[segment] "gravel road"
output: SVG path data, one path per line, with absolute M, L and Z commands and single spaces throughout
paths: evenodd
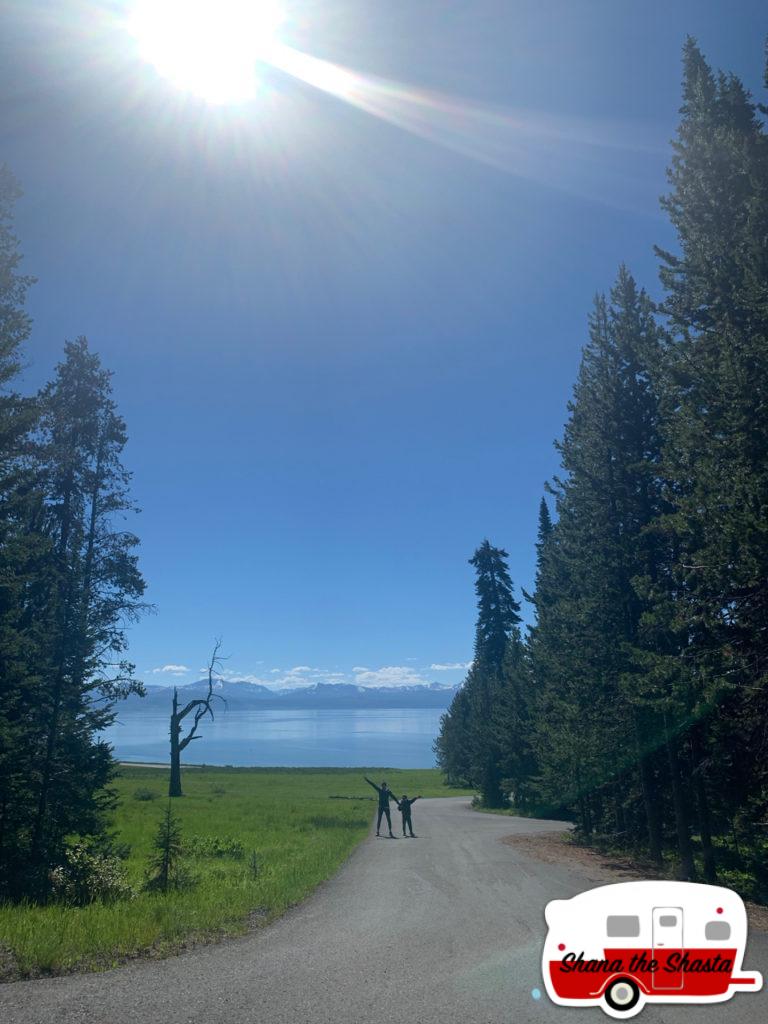
M 541 862 L 500 840 L 507 835 L 554 830 L 560 823 L 476 814 L 463 798 L 423 800 L 413 807 L 417 839 L 367 838 L 334 879 L 275 924 L 247 936 L 198 949 L 163 961 L 145 962 L 103 973 L 0 985 L 1 1024 L 340 1024 L 387 1024 L 403 1018 L 415 1024 L 508 1024 L 608 1021 L 599 1009 L 562 1009 L 532 995 L 541 985 L 539 962 L 544 933 L 543 907 L 549 899 L 566 897 L 605 881 L 589 877 L 589 867 Z M 647 1007 L 637 1019 L 650 1024 L 757 1024 L 768 1019 L 768 996 L 739 994 L 729 1003 L 705 1007 Z M 768 934 L 756 933 L 751 938 L 744 966 L 768 974 Z

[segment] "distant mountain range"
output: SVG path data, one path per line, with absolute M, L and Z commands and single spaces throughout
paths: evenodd
M 214 692 L 226 701 L 227 710 L 234 711 L 262 709 L 312 709 L 327 708 L 340 709 L 373 708 L 447 708 L 458 688 L 437 683 L 394 687 L 363 687 L 351 684 L 318 684 L 292 689 L 272 690 L 262 685 L 241 681 L 220 681 L 215 684 Z M 173 687 L 147 685 L 145 698 L 131 696 L 121 707 L 123 711 L 148 712 L 170 711 Z M 178 687 L 180 705 L 207 693 L 207 681 L 200 680 Z M 225 709 L 220 701 L 214 701 L 221 710 Z

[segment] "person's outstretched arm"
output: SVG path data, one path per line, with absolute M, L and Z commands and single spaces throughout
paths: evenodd
M 366 777 L 364 777 L 366 782 L 370 785 L 378 792 L 380 792 L 380 787 L 379 787 L 369 779 Z
M 414 798 L 410 801 L 412 803 L 421 798 L 421 796 L 418 796 Z

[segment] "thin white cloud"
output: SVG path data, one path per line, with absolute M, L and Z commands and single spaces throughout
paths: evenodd
M 465 670 L 471 667 L 472 662 L 463 663 L 455 662 L 453 663 L 434 663 L 429 666 L 430 671 L 444 671 Z
M 225 669 L 215 673 L 216 677 L 225 681 L 243 682 L 253 684 L 258 684 L 266 686 L 272 684 L 273 680 L 268 680 L 256 674 L 233 670 Z
M 273 684 L 285 689 L 315 685 L 322 683 L 341 683 L 349 680 L 345 673 L 317 667 L 305 666 L 297 666 L 288 670 L 277 680 L 272 680 Z
M 366 687 L 395 687 L 409 685 L 423 685 L 430 682 L 413 668 L 406 666 L 386 666 L 376 669 L 372 669 L 362 666 L 358 666 L 353 669 L 355 684 Z
M 162 673 L 172 674 L 176 676 L 183 675 L 189 672 L 190 670 L 187 666 L 179 664 L 167 664 L 163 666 L 152 669 L 153 674 Z
M 217 677 L 226 681 L 244 682 L 262 685 L 272 689 L 283 689 L 298 688 L 323 682 L 332 683 L 350 681 L 345 673 L 307 666 L 296 666 L 289 669 L 274 668 L 269 670 L 268 675 L 257 674 L 232 668 L 223 669 L 216 673 Z

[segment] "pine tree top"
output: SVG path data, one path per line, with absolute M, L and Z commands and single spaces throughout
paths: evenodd
M 478 598 L 478 614 L 474 650 L 476 662 L 485 664 L 495 670 L 501 670 L 507 643 L 513 629 L 521 620 L 519 613 L 521 607 L 514 597 L 513 586 L 507 566 L 508 553 L 504 549 L 493 547 L 486 538 L 468 561 L 476 568 L 475 590 Z

